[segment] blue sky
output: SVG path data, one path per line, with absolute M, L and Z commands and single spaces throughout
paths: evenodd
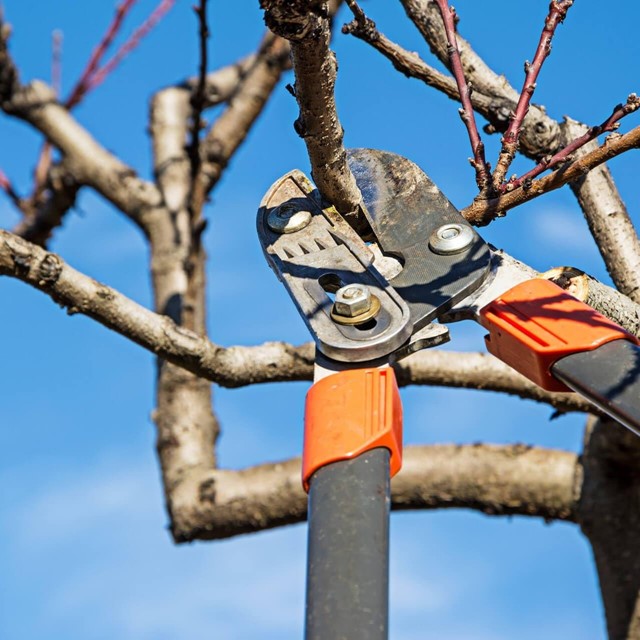
M 300 638 L 303 618 L 305 527 L 297 526 L 227 541 L 174 547 L 167 532 L 150 416 L 153 406 L 153 357 L 84 317 L 68 317 L 46 297 L 13 280 L 0 281 L 3 374 L 0 440 L 0 637 L 4 639 L 191 639 Z M 442 638 L 471 639 L 603 638 L 605 630 L 589 546 L 575 527 L 520 518 L 500 519 L 460 512 L 395 514 L 392 519 L 391 578 L 391 627 L 394 640 Z M 222 344 L 256 344 L 266 340 L 307 341 L 306 329 L 264 261 L 254 231 L 255 210 L 264 192 L 274 180 L 294 167 L 309 170 L 303 144 L 293 132 L 296 104 L 281 86 L 213 195 L 205 243 L 210 256 L 210 327 L 212 339 Z M 334 43 L 340 62 L 337 98 L 348 146 L 366 146 L 400 152 L 419 164 L 460 208 L 475 195 L 467 140 L 454 103 L 400 75 L 363 44 L 340 34 Z M 640 46 L 635 31 L 640 9 L 631 3 L 605 22 L 600 2 L 581 0 L 561 27 L 535 97 L 555 118 L 567 114 L 590 123 L 600 122 L 629 92 L 640 89 L 627 71 L 638 63 Z M 150 175 L 150 143 L 145 130 L 149 96 L 157 89 L 193 73 L 198 64 L 191 2 L 179 1 L 170 16 L 78 110 L 75 115 L 103 143 L 144 175 Z M 412 388 L 404 389 L 406 442 L 523 442 L 579 450 L 583 419 L 574 415 L 550 421 L 551 409 L 530 402 L 472 391 Z M 220 463 L 231 468 L 295 455 L 300 451 L 302 409 L 307 383 L 214 391 L 224 431 L 220 444 Z M 138 232 L 103 200 L 87 191 L 51 246 L 75 267 L 148 305 L 147 249 Z M 88 2 L 80 12 L 77 0 L 35 1 L 4 0 L 5 14 L 14 29 L 11 47 L 24 79 L 49 78 L 51 31 L 64 32 L 64 86 L 68 91 L 113 13 L 112 1 Z M 572 196 L 566 189 L 522 207 L 482 232 L 486 238 L 539 269 L 571 263 L 607 281 L 606 273 Z M 489 62 L 518 86 L 524 59 L 532 57 L 548 2 L 459 2 L 460 30 Z M 230 62 L 254 49 L 263 29 L 258 2 L 210 3 L 212 67 Z M 25 125 L 1 118 L 0 166 L 22 191 L 27 189 L 39 140 Z M 369 0 L 364 6 L 386 34 L 432 59 L 395 2 Z M 635 154 L 610 163 L 633 217 L 639 210 Z M 451 349 L 481 350 L 483 332 L 476 327 L 453 326 Z M 131 30 L 154 5 L 153 0 L 141 0 L 124 30 Z M 18 219 L 5 200 L 0 199 L 0 225 L 10 228 Z M 233 323 L 221 311 L 233 304 L 238 313 Z M 497 138 L 488 138 L 488 158 L 495 158 Z M 251 312 L 250 296 L 258 296 L 259 318 Z M 638 123 L 632 115 L 623 131 Z

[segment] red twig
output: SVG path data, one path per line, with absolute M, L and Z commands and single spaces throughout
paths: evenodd
M 65 102 L 65 106 L 70 109 L 80 102 L 89 89 L 94 86 L 93 80 L 104 55 L 118 33 L 126 16 L 137 0 L 123 0 L 123 2 L 118 6 L 113 20 L 107 29 L 102 39 L 93 51 L 91 56 L 72 92 Z
M 10 181 L 4 172 L 0 168 L 0 187 L 8 196 L 15 205 L 20 209 L 21 203 L 21 198 L 14 189 Z
M 99 43 L 94 49 L 81 75 L 64 104 L 69 109 L 75 107 L 86 95 L 89 91 L 99 85 L 159 22 L 174 4 L 176 0 L 162 0 L 156 8 L 143 23 L 117 51 L 112 58 L 101 67 L 102 60 L 111 44 L 119 33 L 125 18 L 137 0 L 123 0 L 117 8 L 113 19 Z M 51 150 L 47 142 L 42 150 L 35 169 L 34 189 L 32 197 L 36 198 L 42 190 L 51 162 Z M 56 71 L 56 59 L 57 55 L 54 41 L 54 48 L 52 80 L 55 88 L 59 71 Z
M 640 97 L 633 93 L 628 96 L 626 103 L 617 105 L 607 119 L 599 125 L 591 127 L 581 136 L 577 138 L 555 154 L 544 159 L 531 170 L 520 177 L 511 180 L 501 186 L 500 191 L 506 192 L 522 186 L 526 189 L 533 179 L 546 170 L 551 169 L 565 162 L 572 160 L 572 154 L 578 149 L 596 138 L 603 133 L 615 131 L 619 126 L 619 121 L 627 115 L 640 109 Z
M 450 7 L 447 0 L 435 0 L 442 16 L 448 43 L 448 52 L 451 69 L 457 84 L 462 105 L 460 115 L 467 129 L 474 157 L 470 161 L 476 172 L 476 181 L 480 190 L 485 191 L 489 185 L 490 168 L 485 159 L 484 146 L 479 134 L 470 97 L 471 89 L 466 80 L 460 57 L 456 36 L 456 28 L 457 16 L 454 9 Z
M 162 0 L 156 8 L 143 23 L 118 50 L 111 59 L 106 62 L 104 66 L 95 72 L 89 80 L 89 84 L 88 88 L 92 89 L 101 84 L 104 80 L 132 50 L 136 48 L 140 42 L 158 23 L 175 4 L 175 0 Z
M 62 64 L 62 53 L 63 35 L 61 31 L 55 30 L 52 35 L 52 56 L 51 79 L 52 86 L 57 96 L 61 96 Z
M 549 10 L 532 63 L 525 62 L 525 78 L 518 102 L 508 127 L 502 139 L 502 147 L 493 177 L 493 184 L 495 189 L 500 188 L 510 165 L 515 155 L 523 121 L 527 114 L 532 96 L 535 90 L 538 76 L 544 62 L 551 52 L 551 44 L 557 27 L 564 19 L 567 12 L 573 3 L 573 0 L 552 0 L 549 6 Z

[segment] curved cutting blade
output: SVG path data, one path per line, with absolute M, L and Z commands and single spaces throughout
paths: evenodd
M 490 251 L 488 246 L 436 186 L 416 164 L 394 153 L 369 149 L 348 149 L 348 161 L 364 199 L 370 224 L 383 253 L 398 258 L 403 265 L 402 271 L 390 280 L 391 285 L 410 308 L 414 331 L 423 327 L 463 299 L 480 286 L 488 273 L 490 260 Z M 463 251 L 449 255 L 436 254 L 429 246 L 429 238 L 438 227 L 452 223 L 463 225 L 472 231 L 473 239 Z

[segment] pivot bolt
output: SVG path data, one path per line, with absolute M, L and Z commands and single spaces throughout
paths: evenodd
M 368 287 L 364 285 L 346 285 L 337 290 L 331 316 L 334 321 L 340 324 L 356 325 L 366 323 L 378 314 L 380 308 L 380 302 L 378 298 L 372 295 Z
M 360 285 L 348 285 L 341 288 L 336 292 L 334 306 L 334 313 L 347 317 L 354 317 L 367 312 L 371 307 L 371 293 L 368 287 Z
M 270 210 L 267 217 L 267 224 L 272 231 L 283 234 L 293 233 L 306 227 L 311 221 L 312 216 L 310 212 L 300 208 L 295 204 L 291 202 L 286 202 Z
M 432 251 L 438 254 L 445 255 L 458 253 L 469 247 L 473 240 L 475 235 L 470 226 L 454 223 L 439 226 L 431 235 L 429 241 L 429 245 Z

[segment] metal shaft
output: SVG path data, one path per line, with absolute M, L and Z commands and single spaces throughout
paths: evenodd
M 311 478 L 309 497 L 309 521 L 305 640 L 388 640 L 389 515 L 390 509 L 389 452 L 386 448 L 378 448 L 367 452 L 352 460 L 337 462 L 321 468 Z
M 612 341 L 596 349 L 570 355 L 557 361 L 552 368 L 553 375 L 616 420 L 640 436 L 640 347 L 627 340 L 621 339 Z

